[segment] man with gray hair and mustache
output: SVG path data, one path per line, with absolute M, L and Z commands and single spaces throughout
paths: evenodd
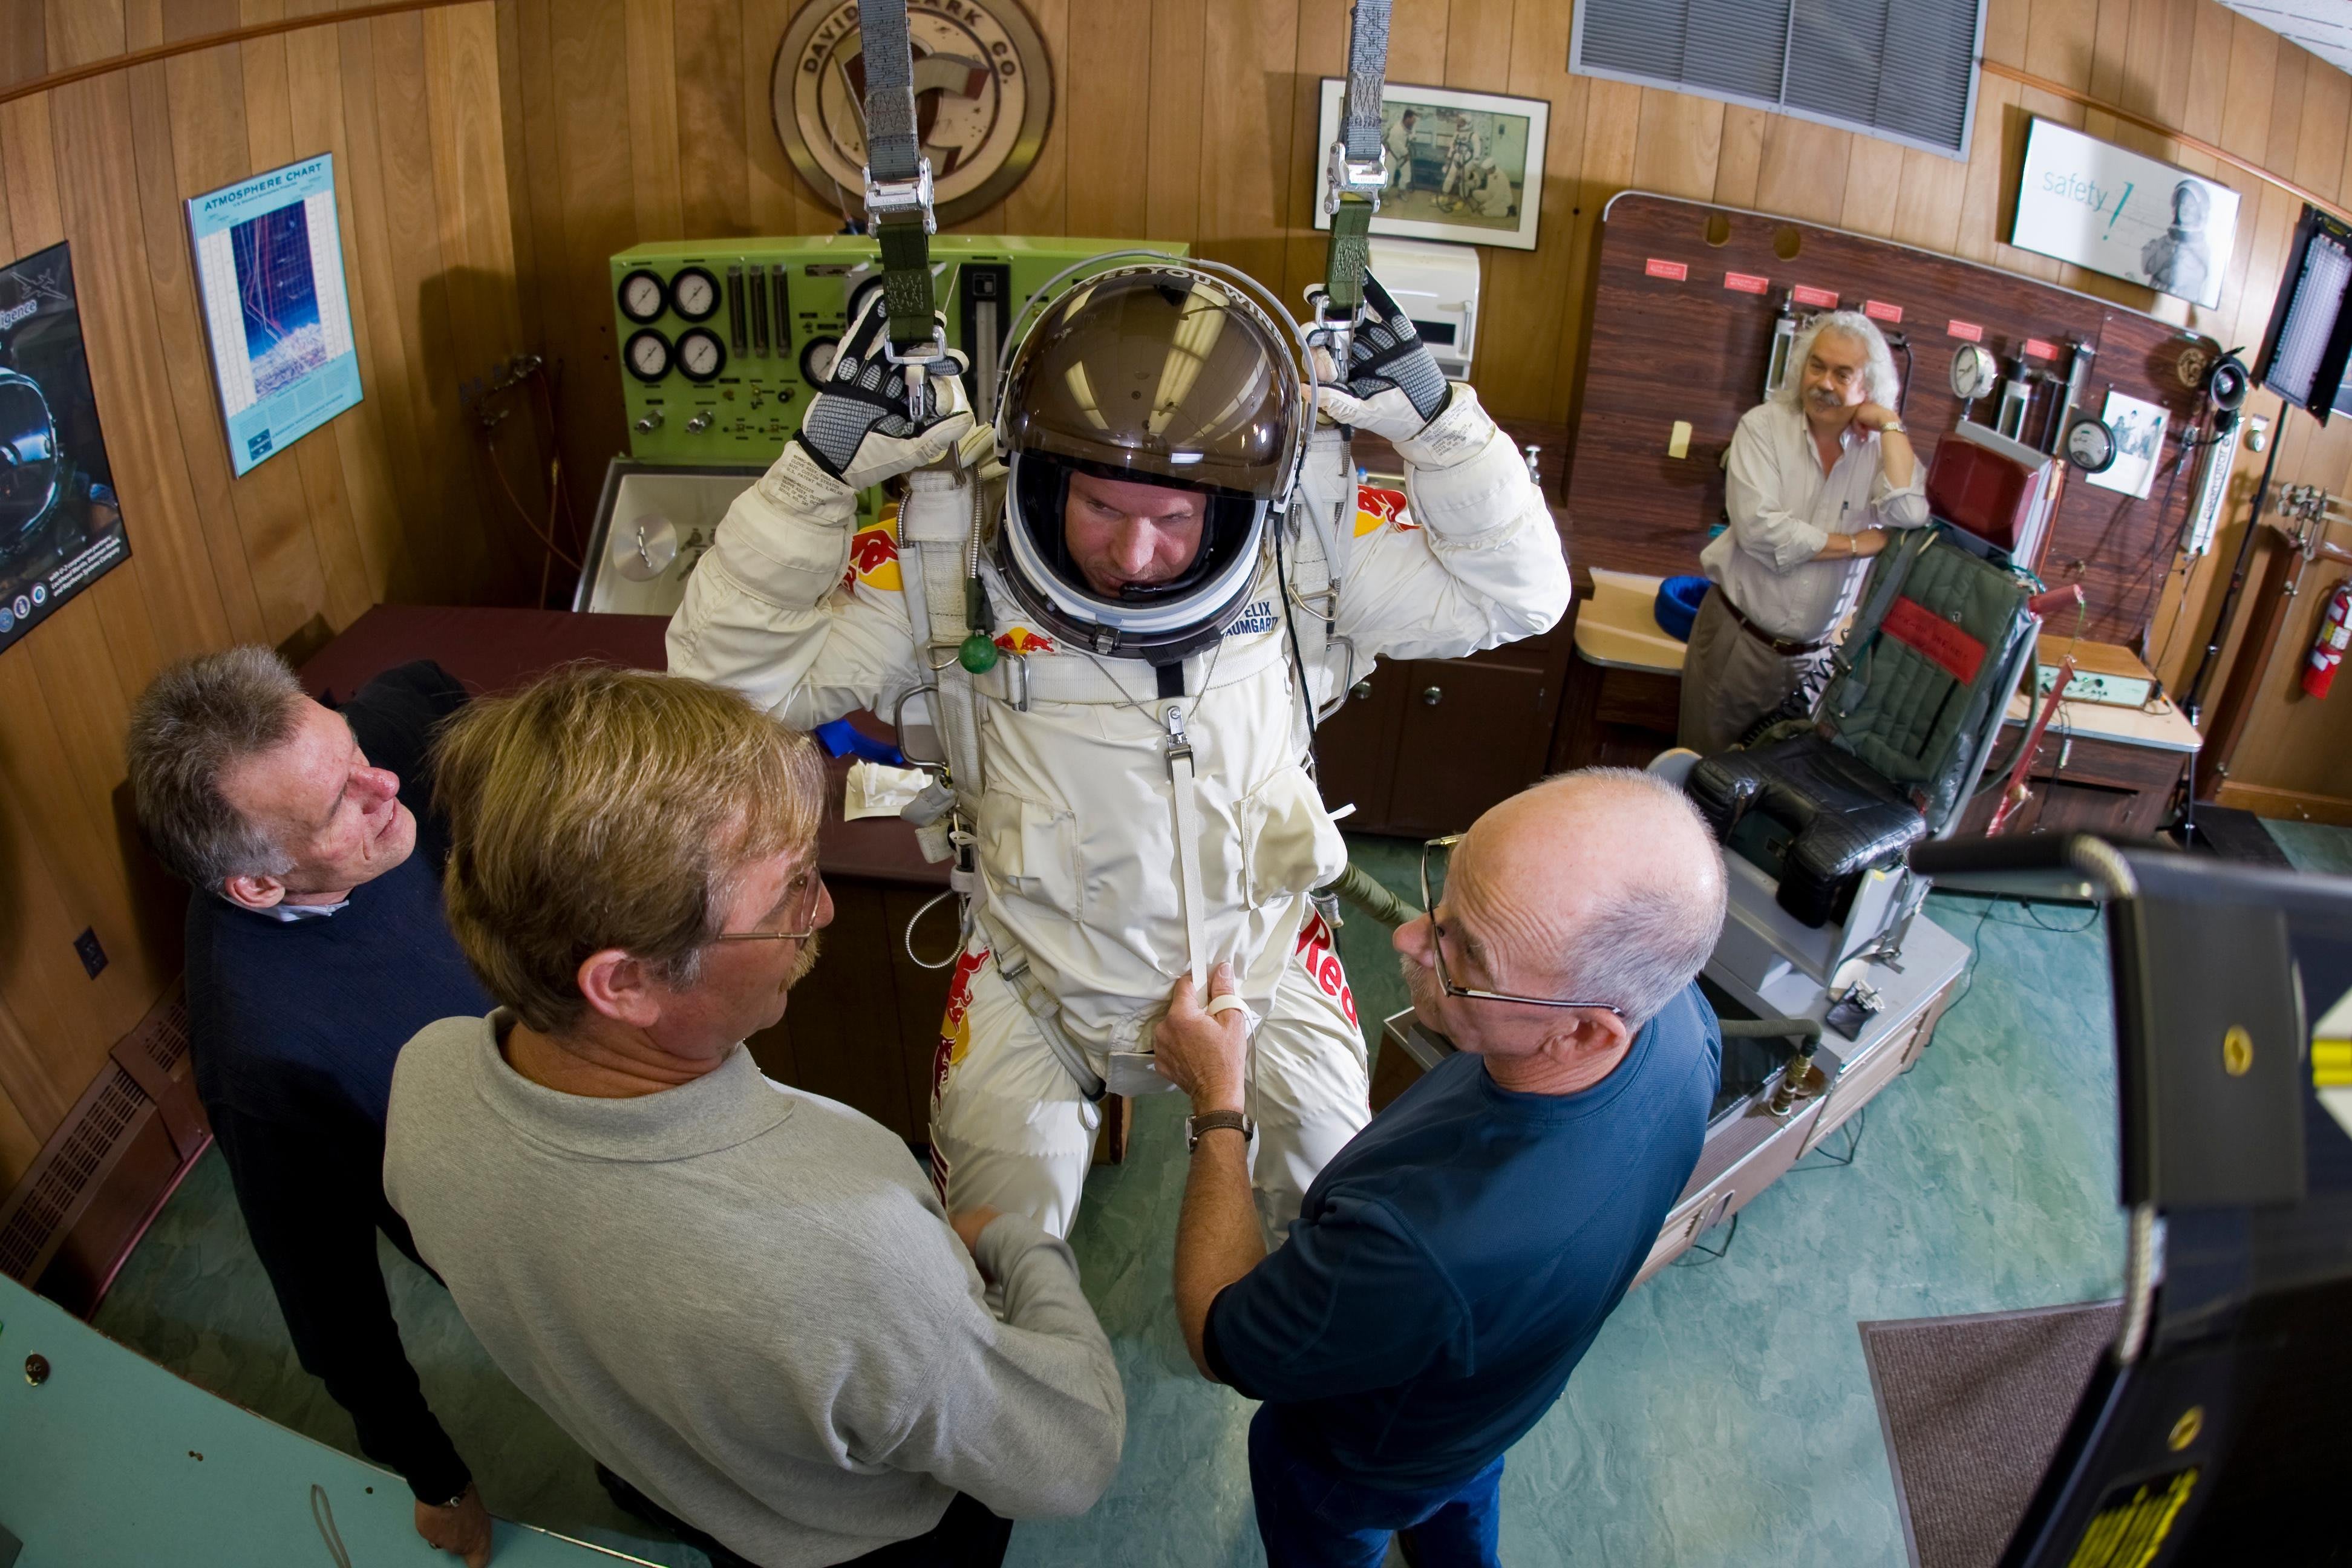
M 1680 704 L 1678 742 L 1705 755 L 1727 751 L 1799 693 L 1812 694 L 1832 659 L 1835 633 L 1853 606 L 1871 558 L 1885 546 L 1888 529 L 1919 527 L 1928 520 L 1922 470 L 1895 409 L 1900 388 L 1887 343 L 1875 323 L 1857 311 L 1837 311 L 1817 318 L 1792 344 L 1786 380 L 1774 396 L 1744 416 L 1728 447 L 1726 500 L 1729 526 L 1700 553 L 1701 567 L 1713 583 L 1690 633 Z

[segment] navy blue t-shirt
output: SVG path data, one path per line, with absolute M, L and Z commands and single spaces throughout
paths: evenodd
M 1713 1011 L 1694 984 L 1637 1034 L 1623 1061 L 1601 1083 L 1571 1096 L 1527 1095 L 1497 1087 L 1480 1057 L 1462 1053 L 1439 1063 L 1339 1152 L 1312 1184 L 1286 1243 L 1213 1301 L 1203 1342 L 1210 1367 L 1244 1394 L 1268 1403 L 1282 1435 L 1299 1454 L 1364 1483 L 1409 1490 L 1458 1482 L 1484 1468 L 1541 1418 L 1639 1269 L 1699 1157 L 1719 1071 L 1720 1029 Z

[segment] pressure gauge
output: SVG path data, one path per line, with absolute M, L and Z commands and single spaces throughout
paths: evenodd
M 803 378 L 814 387 L 821 388 L 829 377 L 838 348 L 838 340 L 831 337 L 817 337 L 808 341 L 801 352 L 799 362 Z
M 2078 468 L 2090 474 L 2103 473 L 2114 464 L 2117 450 L 2116 439 L 2111 428 L 2098 419 L 2084 417 L 2074 424 L 2066 435 L 2065 456 Z
M 1953 394 L 1963 405 L 1972 404 L 1991 390 L 1997 378 L 1996 366 L 1991 357 L 1977 343 L 1963 343 L 1953 354 L 1950 368 L 1950 383 Z
M 870 279 L 854 289 L 850 295 L 845 324 L 854 324 L 862 315 L 870 302 L 883 292 L 885 286 L 881 279 Z
M 669 342 L 656 331 L 647 329 L 635 331 L 627 341 L 625 351 L 625 363 L 631 373 L 646 383 L 658 383 L 668 374 L 672 366 L 673 353 Z
M 678 340 L 677 349 L 678 370 L 690 380 L 698 383 L 709 383 L 719 375 L 726 363 L 726 353 L 719 338 L 709 331 L 698 328 L 683 333 Z
M 629 319 L 640 323 L 651 323 L 668 308 L 669 299 L 668 289 L 659 276 L 650 270 L 640 268 L 630 272 L 623 279 L 618 291 L 618 300 L 621 310 Z
M 670 282 L 671 304 L 677 314 L 690 321 L 702 321 L 716 313 L 720 302 L 719 286 L 712 274 L 700 267 L 687 267 L 675 274 Z

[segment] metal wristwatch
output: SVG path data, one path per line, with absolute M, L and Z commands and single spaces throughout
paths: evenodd
M 1232 1128 L 1243 1132 L 1245 1144 L 1254 1138 L 1255 1130 L 1254 1122 L 1241 1110 L 1219 1110 L 1188 1116 L 1185 1122 L 1188 1154 L 1195 1148 L 1202 1132 L 1220 1128 Z

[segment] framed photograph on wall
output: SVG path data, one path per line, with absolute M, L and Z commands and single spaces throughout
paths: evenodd
M 2220 300 L 2223 273 L 2232 255 L 2241 196 L 2230 187 L 2036 116 L 2031 122 L 2011 244 L 2213 308 Z
M 348 303 L 331 154 L 327 153 L 190 199 L 186 203 L 199 287 L 234 472 L 240 475 L 362 399 L 361 382 Z
M 1527 249 L 1536 248 L 1549 104 L 1544 100 L 1391 83 L 1383 88 L 1382 138 L 1389 168 L 1388 183 L 1370 227 L 1372 234 Z M 1339 139 L 1345 80 L 1327 77 L 1321 80 L 1315 226 L 1327 230 L 1331 221 L 1323 203 L 1329 188 L 1328 149 Z

